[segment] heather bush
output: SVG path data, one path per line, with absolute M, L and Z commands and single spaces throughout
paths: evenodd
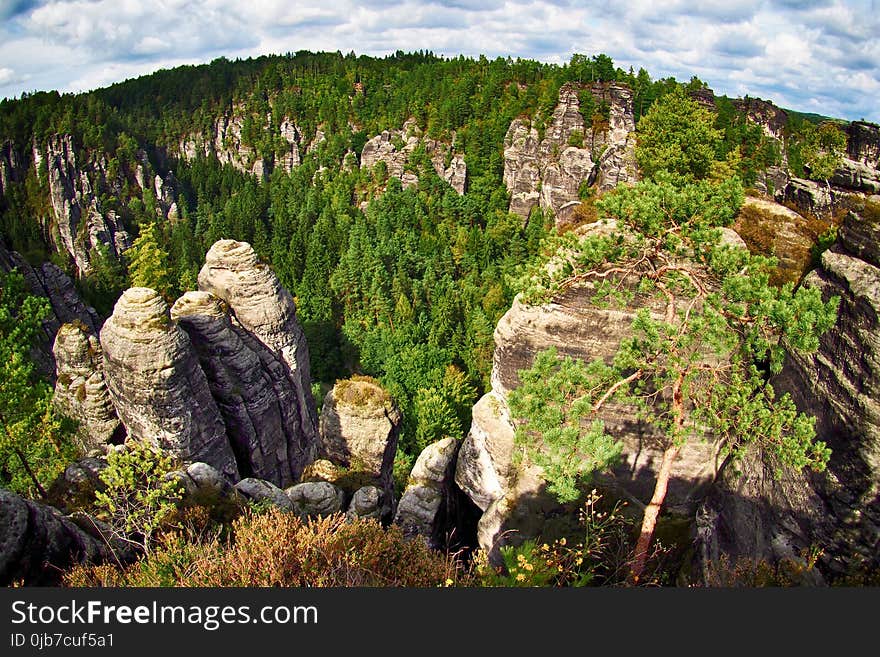
M 195 536 L 190 532 L 166 533 L 150 554 L 124 569 L 111 565 L 77 567 L 67 573 L 65 583 L 69 586 L 133 586 L 144 587 L 167 586 L 230 587 L 247 586 L 270 587 L 339 587 L 360 586 L 431 587 L 459 583 L 464 576 L 453 557 L 431 550 L 421 538 L 407 539 L 396 525 L 385 530 L 378 521 L 361 519 L 347 523 L 341 513 L 320 519 L 302 519 L 295 515 L 274 509 L 261 513 L 248 511 L 233 523 L 229 537 L 224 539 L 219 534 Z

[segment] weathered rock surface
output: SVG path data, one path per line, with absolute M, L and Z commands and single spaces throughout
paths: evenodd
M 847 157 L 855 162 L 859 162 L 874 169 L 880 169 L 880 125 L 861 121 L 853 121 L 846 127 L 847 139 Z
M 235 489 L 248 500 L 255 502 L 265 502 L 270 503 L 285 511 L 294 511 L 295 507 L 286 493 L 282 490 L 270 482 L 255 478 L 245 478 L 235 484 Z
M 399 178 L 405 188 L 417 184 L 418 178 L 414 173 L 404 170 L 410 157 L 419 145 L 423 146 L 438 175 L 445 180 L 460 194 L 464 194 L 466 182 L 466 166 L 462 154 L 455 152 L 454 139 L 452 145 L 428 138 L 423 137 L 421 130 L 413 119 L 408 119 L 400 130 L 386 130 L 366 142 L 361 152 L 361 167 L 370 170 L 379 162 L 384 162 L 389 176 Z
M 520 117 L 511 123 L 504 141 L 504 182 L 511 195 L 510 211 L 525 218 L 536 204 L 553 212 L 558 226 L 573 221 L 572 213 L 579 201 L 579 192 L 582 184 L 593 184 L 598 178 L 599 189 L 606 190 L 623 182 L 637 181 L 634 153 L 634 121 L 631 90 L 624 86 L 612 83 L 594 83 L 586 88 L 568 82 L 560 88 L 559 101 L 547 124 L 542 138 L 534 122 Z M 595 114 L 588 126 L 581 113 L 579 94 L 589 92 L 596 104 L 607 109 L 607 115 Z
M 238 492 L 221 472 L 204 462 L 195 462 L 190 464 L 184 469 L 177 472 L 177 479 L 184 485 L 184 496 L 182 500 L 183 504 L 204 504 L 213 505 L 227 503 L 237 503 L 243 499 Z
M 402 415 L 388 394 L 377 382 L 362 377 L 338 382 L 325 396 L 320 417 L 320 456 L 353 472 L 364 473 L 390 496 L 393 489 L 392 470 L 399 434 Z
M 232 479 L 238 479 L 238 471 L 221 416 L 189 339 L 184 331 L 171 321 L 167 304 L 155 291 L 147 288 L 132 288 L 123 293 L 101 331 L 100 338 L 104 356 L 104 372 L 110 396 L 130 439 L 150 441 L 183 461 L 205 461 Z
M 296 427 L 294 441 L 288 441 L 288 456 L 294 480 L 298 479 L 304 467 L 314 460 L 318 443 L 317 419 L 314 401 L 312 397 L 308 346 L 301 328 L 296 319 L 296 310 L 292 296 L 280 283 L 273 271 L 259 260 L 250 244 L 230 240 L 220 240 L 211 247 L 206 256 L 206 262 L 198 276 L 199 288 L 225 301 L 234 316 L 234 322 L 267 348 L 258 352 L 265 369 L 272 371 L 278 361 L 282 366 L 283 374 L 295 394 L 289 408 L 284 410 L 291 419 L 286 427 Z
M 213 123 L 209 134 L 185 135 L 179 142 L 177 150 L 184 159 L 193 160 L 197 155 L 214 156 L 223 164 L 229 164 L 244 173 L 248 173 L 261 178 L 268 176 L 276 166 L 287 173 L 301 163 L 300 145 L 302 140 L 302 131 L 289 117 L 283 117 L 276 129 L 272 127 L 272 116 L 268 113 L 263 122 L 262 130 L 275 133 L 288 144 L 288 150 L 277 153 L 275 159 L 265 160 L 249 145 L 243 143 L 242 134 L 245 121 L 245 108 L 237 105 L 220 115 Z
M 114 560 L 119 556 L 126 557 L 117 549 L 115 555 L 105 541 L 97 539 L 81 529 L 73 522 L 51 507 L 24 499 L 6 490 L 0 490 L 0 585 L 9 586 L 21 582 L 27 585 L 58 585 L 60 571 L 78 563 L 93 563 Z
M 285 491 L 295 512 L 301 516 L 314 517 L 321 517 L 342 511 L 344 507 L 344 492 L 339 488 L 328 482 L 307 482 L 292 486 Z
M 56 365 L 56 382 L 53 403 L 65 414 L 79 423 L 77 434 L 86 453 L 103 453 L 108 443 L 120 443 L 124 438 L 124 433 L 107 389 L 103 373 L 103 355 L 99 339 L 80 323 L 69 323 L 61 326 L 56 336 L 53 349 Z
M 846 189 L 869 194 L 875 194 L 880 193 L 880 169 L 861 162 L 844 157 L 830 180 L 832 185 L 842 187 Z
M 761 127 L 765 135 L 770 138 L 782 143 L 784 139 L 788 120 L 788 116 L 786 112 L 772 103 L 758 98 L 747 97 L 740 99 L 735 99 L 731 102 L 739 112 L 744 114 L 749 121 Z
M 447 516 L 450 499 L 453 494 L 451 487 L 453 483 L 456 457 L 460 444 L 455 438 L 447 438 L 427 446 L 418 457 L 409 478 L 409 482 L 401 498 L 396 511 L 394 523 L 401 526 L 406 536 L 422 535 L 434 548 L 444 544 L 446 538 L 442 535 L 447 525 Z
M 0 146 L 0 196 L 4 195 L 12 183 L 18 182 L 22 179 L 23 169 L 21 159 L 14 143 L 10 140 L 6 140 Z
M 299 458 L 295 455 L 299 450 L 299 417 L 296 411 L 296 392 L 287 377 L 287 367 L 268 348 L 239 326 L 233 323 L 225 302 L 207 292 L 187 292 L 171 307 L 171 316 L 189 336 L 223 418 L 240 474 L 268 480 L 279 486 L 289 486 L 297 476 L 291 466 Z
M 801 178 L 791 178 L 785 188 L 783 195 L 784 201 L 794 205 L 800 210 L 821 216 L 827 214 L 833 203 L 839 199 L 839 193 L 823 184 Z

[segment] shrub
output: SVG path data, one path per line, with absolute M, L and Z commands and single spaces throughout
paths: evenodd
M 201 586 L 205 587 L 270 586 L 294 587 L 367 586 L 423 587 L 449 585 L 460 581 L 463 576 L 452 557 L 431 550 L 422 538 L 406 539 L 398 526 L 385 529 L 376 520 L 358 519 L 348 523 L 342 514 L 309 520 L 275 509 L 260 513 L 248 511 L 233 523 L 230 539 L 224 540 L 218 536 L 197 538 L 179 532 L 165 535 L 160 545 L 135 564 L 123 570 L 111 565 L 77 567 L 67 573 L 65 583 L 69 586 Z

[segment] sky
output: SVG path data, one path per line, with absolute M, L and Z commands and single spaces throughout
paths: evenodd
M 718 94 L 760 97 L 787 108 L 853 120 L 880 122 L 880 0 L 596 0 L 408 0 L 404 2 L 329 0 L 303 2 L 287 0 L 0 0 L 0 98 L 38 90 L 85 91 L 175 65 L 204 63 L 222 55 L 231 59 L 304 50 L 351 52 L 380 56 L 398 51 L 430 50 L 438 55 L 528 58 L 566 64 L 573 53 L 609 55 L 621 68 L 645 68 L 653 78 L 672 76 L 685 82 L 695 74 Z

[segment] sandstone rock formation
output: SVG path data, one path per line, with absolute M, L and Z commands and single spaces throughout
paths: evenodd
M 77 563 L 94 563 L 126 558 L 125 551 L 116 547 L 112 550 L 105 541 L 98 539 L 81 529 L 73 522 L 51 507 L 24 499 L 10 491 L 0 490 L 0 586 L 10 586 L 22 581 L 27 585 L 58 585 L 61 571 Z
M 51 485 L 48 492 L 48 501 L 56 508 L 69 512 L 89 507 L 95 502 L 95 492 L 104 490 L 106 486 L 100 478 L 102 472 L 107 466 L 107 462 L 102 458 L 87 457 L 76 461 L 67 466 Z
M 361 167 L 370 170 L 380 161 L 385 163 L 388 175 L 399 178 L 404 187 L 414 186 L 418 181 L 417 175 L 405 169 L 410 157 L 419 145 L 423 146 L 438 175 L 445 180 L 460 194 L 464 194 L 466 181 L 466 166 L 462 154 L 455 152 L 454 139 L 452 145 L 428 138 L 423 137 L 422 132 L 414 119 L 408 119 L 400 130 L 386 130 L 366 142 L 361 152 Z
M 245 108 L 239 104 L 220 115 L 213 123 L 209 134 L 190 134 L 182 137 L 177 147 L 179 153 L 185 160 L 193 160 L 197 155 L 214 156 L 223 164 L 229 164 L 244 173 L 248 173 L 261 178 L 268 176 L 276 166 L 287 173 L 301 163 L 300 145 L 302 141 L 302 131 L 289 117 L 282 117 L 276 133 L 287 143 L 289 150 L 277 154 L 277 159 L 264 160 L 252 146 L 243 143 L 242 134 L 245 121 Z M 263 121 L 262 130 L 273 132 L 272 117 L 269 113 Z
M 187 334 L 170 320 L 168 305 L 155 291 L 147 288 L 132 288 L 123 293 L 101 331 L 100 338 L 104 356 L 104 372 L 110 396 L 130 439 L 150 441 L 183 461 L 205 461 L 232 479 L 238 479 L 238 471 L 221 416 Z
M 539 133 L 534 120 L 519 118 L 512 121 L 504 142 L 504 182 L 511 195 L 510 211 L 526 218 L 534 205 L 553 211 L 558 226 L 573 221 L 572 213 L 579 203 L 579 192 L 582 184 L 590 185 L 597 181 L 601 190 L 609 189 L 623 182 L 637 180 L 634 155 L 634 121 L 631 89 L 614 83 L 596 83 L 584 88 L 569 82 L 560 88 L 558 103 L 547 123 L 543 137 Z M 588 124 L 582 115 L 579 96 L 589 92 L 597 108 L 607 108 L 607 115 L 598 109 Z
M 77 433 L 85 453 L 102 453 L 110 442 L 120 443 L 125 436 L 109 395 L 103 373 L 103 354 L 98 338 L 81 323 L 69 323 L 61 326 L 56 336 L 53 349 L 56 365 L 56 382 L 53 402 L 66 415 L 79 422 Z
M 23 170 L 21 159 L 14 143 L 10 140 L 6 140 L 0 146 L 0 198 L 10 189 L 10 184 L 21 181 Z
M 314 459 L 318 441 L 317 420 L 314 401 L 312 397 L 308 345 L 296 318 L 296 310 L 292 296 L 280 283 L 270 268 L 259 261 L 255 252 L 249 244 L 232 240 L 220 240 L 211 247 L 206 256 L 206 262 L 198 276 L 199 288 L 225 301 L 234 316 L 234 322 L 267 348 L 258 352 L 265 369 L 273 371 L 278 361 L 282 366 L 283 379 L 275 379 L 289 385 L 295 394 L 291 404 L 284 412 L 290 414 L 296 437 L 294 443 L 288 442 L 288 456 L 293 479 L 298 479 L 304 467 Z
M 291 467 L 301 450 L 299 416 L 296 412 L 296 394 L 287 377 L 287 367 L 268 348 L 239 326 L 233 324 L 225 302 L 206 292 L 186 292 L 172 307 L 171 316 L 189 336 L 223 418 L 240 475 L 269 480 L 279 486 L 289 486 L 298 475 Z
M 34 145 L 34 166 L 45 160 L 48 177 L 50 203 L 53 211 L 53 223 L 54 229 L 51 233 L 56 250 L 70 255 L 80 275 L 85 275 L 92 271 L 91 257 L 92 249 L 99 247 L 106 248 L 111 257 L 118 258 L 131 244 L 130 236 L 113 211 L 102 211 L 93 177 L 102 182 L 106 177 L 106 162 L 101 158 L 94 162 L 78 162 L 71 135 L 54 135 L 45 142 L 45 154 Z
M 445 528 L 450 498 L 453 494 L 451 487 L 453 483 L 456 456 L 461 443 L 454 438 L 447 438 L 427 446 L 418 457 L 410 475 L 409 482 L 399 502 L 393 523 L 400 525 L 406 535 L 423 535 L 433 547 L 439 547 L 445 543 L 446 538 L 443 534 Z
M 393 490 L 392 472 L 402 417 L 401 413 L 388 394 L 377 382 L 366 378 L 357 377 L 352 379 L 338 382 L 324 398 L 320 420 L 320 456 L 348 470 L 349 474 L 361 473 L 378 486 L 390 497 Z
M 352 497 L 348 510 L 346 512 L 346 518 L 350 521 L 357 518 L 364 519 L 372 519 L 381 520 L 387 516 L 390 511 L 390 501 L 382 490 L 375 486 L 366 486 L 357 490 Z

